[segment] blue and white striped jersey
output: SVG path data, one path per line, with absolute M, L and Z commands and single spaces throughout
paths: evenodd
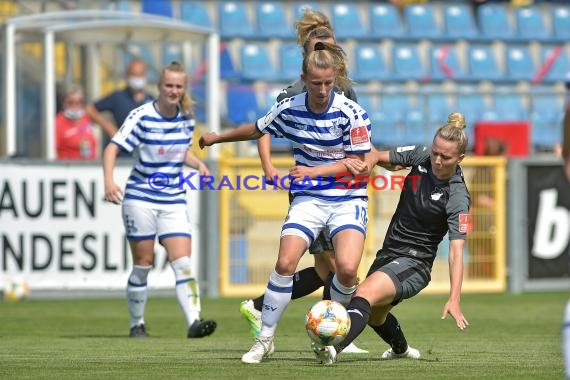
M 308 106 L 308 97 L 306 92 L 286 99 L 275 104 L 268 113 L 257 121 L 256 126 L 260 132 L 289 139 L 293 144 L 293 149 L 296 165 L 300 165 L 312 167 L 331 164 L 344 158 L 349 154 L 362 154 L 371 151 L 371 125 L 367 113 L 356 103 L 341 94 L 332 93 L 328 109 L 320 114 L 313 113 Z M 347 189 L 347 181 L 336 177 L 328 177 L 310 180 L 304 180 L 298 185 L 291 185 L 292 195 L 309 195 L 323 199 L 340 201 L 357 197 L 366 198 L 366 187 Z
M 149 102 L 131 111 L 129 115 L 119 130 L 112 138 L 112 142 L 116 144 L 123 150 L 129 153 L 136 149 L 134 166 L 127 181 L 124 198 L 144 202 L 155 205 L 185 204 L 185 188 L 179 185 L 179 175 L 182 171 L 186 153 L 191 145 L 195 122 L 191 116 L 179 113 L 175 118 L 165 118 L 155 109 L 154 102 Z

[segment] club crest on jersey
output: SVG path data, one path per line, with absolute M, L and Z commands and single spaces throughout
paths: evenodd
M 351 130 L 350 133 L 351 144 L 354 145 L 362 144 L 367 143 L 369 142 L 369 138 L 366 127 L 364 126 L 360 126 Z
M 431 199 L 435 201 L 441 200 L 439 199 L 443 196 L 443 192 L 441 189 L 437 188 L 435 188 L 431 193 Z
M 335 137 L 338 137 L 342 135 L 342 129 L 338 126 L 337 122 L 333 122 L 333 124 L 329 130 L 329 133 Z
M 164 147 L 163 148 L 162 146 L 158 148 L 157 153 L 159 155 L 164 155 L 165 152 Z

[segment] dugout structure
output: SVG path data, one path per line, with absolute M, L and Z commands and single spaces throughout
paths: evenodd
M 216 30 L 193 25 L 169 18 L 142 13 L 96 10 L 78 10 L 44 13 L 15 17 L 7 20 L 2 29 L 4 45 L 2 86 L 3 90 L 3 148 L 5 156 L 13 156 L 17 151 L 17 127 L 16 123 L 17 97 L 16 68 L 19 63 L 16 52 L 18 44 L 29 42 L 41 43 L 43 69 L 41 95 L 41 120 L 40 124 L 44 159 L 51 160 L 55 159 L 55 139 L 54 122 L 56 111 L 56 60 L 55 47 L 56 43 L 64 43 L 66 47 L 84 47 L 85 57 L 84 67 L 86 93 L 88 100 L 98 97 L 101 80 L 99 67 L 101 63 L 101 47 L 105 45 L 119 46 L 128 43 L 179 43 L 183 45 L 184 63 L 188 64 L 191 58 L 193 44 L 205 45 L 205 57 L 208 67 L 206 75 L 206 118 L 207 128 L 211 131 L 217 131 L 220 125 L 218 108 L 219 90 L 219 36 Z M 215 158 L 218 152 L 215 146 L 211 151 L 211 157 Z

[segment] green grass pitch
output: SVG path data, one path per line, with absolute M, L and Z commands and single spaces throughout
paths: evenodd
M 285 312 L 276 335 L 276 354 L 260 365 L 245 365 L 240 362 L 241 355 L 249 349 L 252 342 L 245 322 L 238 310 L 240 299 L 203 299 L 203 317 L 217 319 L 218 329 L 212 336 L 201 339 L 187 339 L 184 320 L 174 297 L 150 297 L 147 305 L 146 320 L 150 337 L 146 339 L 129 339 L 126 303 L 125 299 L 32 300 L 16 303 L 0 303 L 0 379 L 304 379 L 556 379 L 562 379 L 561 330 L 563 311 L 569 293 L 531 293 L 522 295 L 464 295 L 462 301 L 463 310 L 471 325 L 466 331 L 460 332 L 451 320 L 441 321 L 440 315 L 446 296 L 418 296 L 399 305 L 394 310 L 411 345 L 419 349 L 422 354 L 422 360 L 379 361 L 378 357 L 387 347 L 369 328 L 355 341 L 360 347 L 370 350 L 369 354 L 341 355 L 338 362 L 331 366 L 323 366 L 317 363 L 309 347 L 309 341 L 303 326 L 304 314 L 317 299 L 309 298 L 293 301 Z

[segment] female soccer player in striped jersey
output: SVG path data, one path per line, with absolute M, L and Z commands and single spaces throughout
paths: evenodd
M 342 161 L 346 157 L 363 160 L 364 154 L 370 151 L 370 122 L 365 111 L 356 103 L 333 91 L 335 84 L 349 79 L 339 76 L 339 68 L 344 58 L 338 46 L 320 42 L 315 45 L 315 49 L 303 58 L 302 75 L 307 91 L 276 104 L 254 125 L 245 125 L 222 134 L 208 133 L 200 138 L 200 147 L 226 142 L 257 139 L 265 133 L 287 138 L 292 141 L 296 165 L 290 169 L 289 174 L 292 181 L 291 190 L 293 199 L 283 226 L 277 263 L 270 276 L 263 303 L 261 332 L 250 350 L 242 356 L 242 363 L 259 363 L 274 352 L 273 341 L 278 321 L 291 299 L 293 276 L 300 259 L 309 245 L 324 228 L 328 228 L 335 248 L 336 273 L 332 280 L 331 298 L 344 304 L 348 303 L 357 285 L 357 271 L 363 251 L 367 219 L 367 197 L 365 188 L 348 188 L 340 183 L 336 176 L 348 170 Z
M 452 113 L 447 122 L 436 131 L 431 147 L 421 146 L 406 146 L 387 151 L 371 152 L 366 159 L 367 165 L 386 164 L 409 166 L 413 167 L 404 184 L 400 199 L 387 231 L 382 248 L 378 252 L 365 280 L 360 284 L 347 308 L 351 321 L 350 331 L 345 340 L 335 346 L 319 346 L 313 343 L 313 349 L 319 361 L 324 364 L 335 363 L 338 354 L 363 331 L 367 324 L 391 347 L 382 354 L 381 359 L 409 358 L 418 359 L 421 353 L 408 345 L 398 321 L 390 311 L 398 303 L 414 296 L 427 286 L 431 278 L 431 270 L 438 246 L 445 234 L 449 232 L 450 246 L 449 250 L 450 296 L 443 308 L 442 319 L 450 315 L 460 330 L 467 328 L 468 322 L 461 309 L 460 302 L 463 274 L 463 249 L 468 229 L 470 198 L 459 163 L 464 159 L 468 140 L 464 129 L 466 125 L 462 113 Z M 344 162 L 355 175 L 367 170 L 360 161 L 348 159 Z
M 198 170 L 201 176 L 210 174 L 207 168 L 190 150 L 195 123 L 192 115 L 191 100 L 186 92 L 188 77 L 181 64 L 173 62 L 162 70 L 158 85 L 159 96 L 156 101 L 147 103 L 132 111 L 104 151 L 103 165 L 106 201 L 122 205 L 122 215 L 133 258 L 133 268 L 128 279 L 127 292 L 128 306 L 131 322 L 130 337 L 147 337 L 144 318 L 144 313 L 147 296 L 147 277 L 154 261 L 154 245 L 156 237 L 165 248 L 176 279 L 176 297 L 188 324 L 187 336 L 192 339 L 212 334 L 217 326 L 215 321 L 199 319 L 201 309 L 198 284 L 192 272 L 190 256 L 191 252 L 191 231 L 187 215 L 185 189 L 167 181 L 178 178 L 185 164 Z M 136 147 L 137 151 L 135 163 L 127 182 L 124 194 L 114 181 L 113 173 L 117 156 L 121 150 L 132 154 Z

